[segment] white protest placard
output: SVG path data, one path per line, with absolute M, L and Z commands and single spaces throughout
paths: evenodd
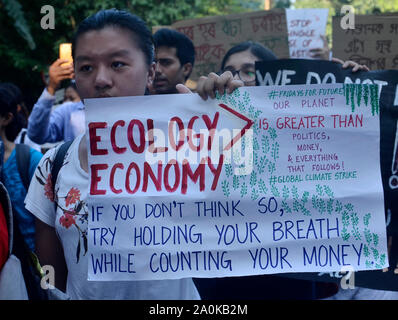
M 328 14 L 328 9 L 319 9 L 286 9 L 286 15 L 288 30 L 288 35 L 290 58 L 296 58 L 312 59 L 309 49 L 323 48 L 324 44 L 321 36 L 325 36 Z
M 379 112 L 377 87 L 373 85 L 357 85 L 330 84 L 281 87 L 247 87 L 207 102 L 195 94 L 93 99 L 86 100 L 89 152 L 90 187 L 88 200 L 89 216 L 88 241 L 88 279 L 101 281 L 167 279 L 190 277 L 216 277 L 295 272 L 332 272 L 349 265 L 355 270 L 381 269 L 388 265 L 382 183 L 380 173 L 379 144 Z

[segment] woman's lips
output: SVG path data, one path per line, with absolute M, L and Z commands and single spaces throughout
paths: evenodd
M 102 93 L 104 94 L 100 94 L 96 97 L 98 98 L 102 98 L 113 97 L 109 94 L 108 94 Z

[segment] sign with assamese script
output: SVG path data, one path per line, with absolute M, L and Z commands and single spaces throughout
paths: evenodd
M 335 84 L 280 87 L 262 87 L 242 88 L 212 101 L 204 101 L 195 94 L 96 99 L 86 100 L 90 182 L 88 204 L 89 208 L 88 251 L 89 256 L 88 279 L 104 281 L 123 280 L 173 279 L 188 277 L 218 277 L 293 272 L 327 272 L 339 270 L 349 264 L 356 270 L 380 269 L 388 265 L 379 152 L 366 152 L 379 148 L 379 112 L 377 87 L 372 85 L 349 85 Z
M 221 63 L 223 58 L 229 49 L 242 42 L 249 41 L 254 41 L 263 45 L 275 54 L 279 58 L 288 58 L 289 54 L 288 35 L 287 31 L 286 14 L 284 9 L 273 9 L 218 16 L 214 16 L 178 21 L 172 24 L 172 28 L 184 34 L 192 40 L 195 48 L 195 63 L 190 79 L 196 81 L 202 76 L 206 76 L 210 73 L 220 71 Z
M 341 17 L 337 16 L 333 17 L 333 56 L 337 57 L 343 60 L 351 60 L 367 66 L 372 70 L 398 70 L 398 13 L 385 13 L 387 14 L 363 15 L 355 15 L 355 27 L 352 29 L 348 28 L 344 29 L 341 26 Z

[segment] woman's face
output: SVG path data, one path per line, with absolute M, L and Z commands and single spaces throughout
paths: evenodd
M 106 27 L 100 30 L 94 30 L 81 34 L 76 43 L 75 54 L 75 79 L 79 94 L 82 99 L 92 98 L 128 96 L 144 95 L 147 85 L 152 82 L 154 74 L 154 63 L 149 68 L 146 62 L 145 55 L 135 42 L 130 30 L 116 27 Z
M 227 60 L 224 67 L 224 71 L 231 71 L 235 79 L 239 79 L 243 81 L 246 86 L 255 86 L 255 62 L 261 60 L 250 52 L 250 49 L 247 50 L 232 54 Z
M 64 95 L 64 102 L 79 102 L 80 100 L 80 98 L 78 94 L 72 87 L 69 87 L 65 90 Z

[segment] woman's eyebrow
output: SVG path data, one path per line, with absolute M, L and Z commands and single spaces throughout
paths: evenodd
M 255 65 L 256 64 L 250 63 L 246 63 L 242 65 L 241 69 L 246 68 L 248 68 L 253 67 L 254 69 Z
M 109 55 L 110 57 L 121 56 L 126 56 L 130 55 L 130 51 L 128 50 L 123 49 L 121 50 L 120 50 L 113 52 L 110 54 Z
M 155 62 L 159 62 L 160 64 L 165 63 L 169 63 L 173 61 L 172 59 L 168 58 L 161 58 L 159 59 L 155 59 Z
M 241 69 L 250 68 L 254 68 L 255 66 L 255 64 L 250 63 L 246 63 L 242 65 L 240 69 L 241 71 Z M 227 71 L 236 70 L 234 67 L 230 66 L 227 66 L 223 69 Z
M 85 60 L 90 60 L 92 59 L 88 56 L 86 56 L 80 55 L 82 56 L 77 56 L 75 59 L 76 62 L 87 61 Z
M 108 54 L 108 57 L 113 58 L 111 57 L 120 56 L 127 56 L 131 53 L 127 50 L 122 49 L 122 50 L 115 51 Z M 84 55 L 80 55 L 75 58 L 75 60 L 78 62 L 86 61 L 90 61 L 94 59 L 95 57 Z

